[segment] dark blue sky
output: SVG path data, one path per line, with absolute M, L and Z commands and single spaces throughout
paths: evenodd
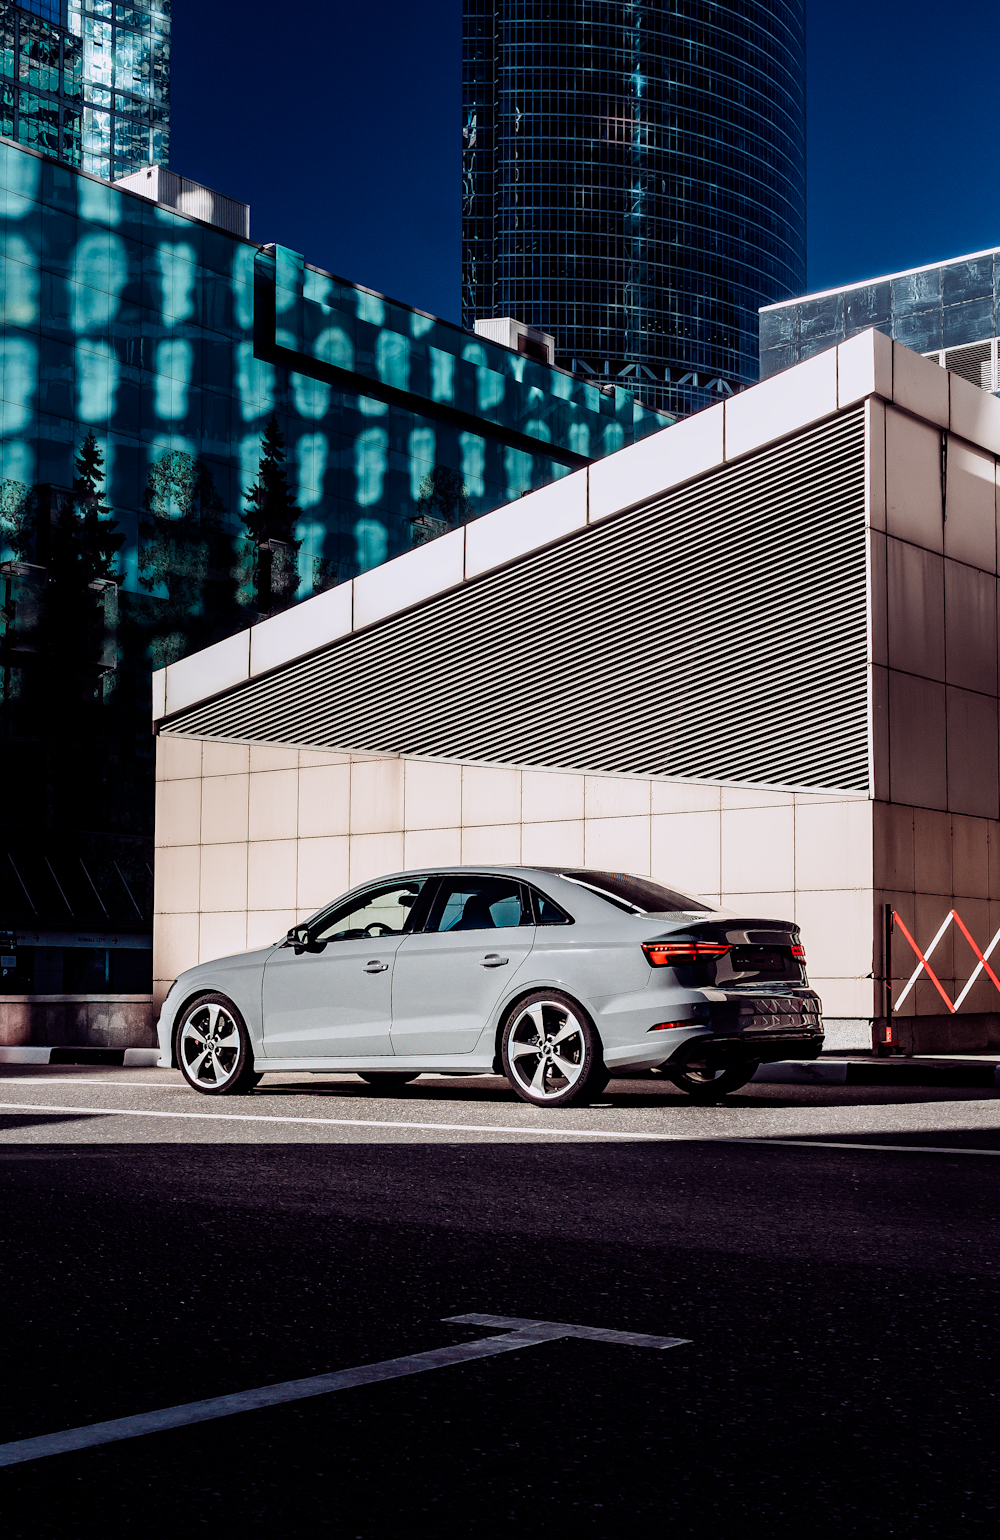
M 285 6 L 266 0 L 173 0 L 172 165 L 177 171 L 251 203 L 253 236 L 299 249 L 312 262 L 445 317 L 459 319 L 461 0 L 438 0 L 430 7 L 390 0 L 367 5 L 341 0 L 299 0 Z M 1000 38 L 1000 11 L 995 0 L 965 0 L 953 9 L 916 0 L 811 0 L 809 8 L 809 287 L 820 288 L 1000 244 L 993 131 Z

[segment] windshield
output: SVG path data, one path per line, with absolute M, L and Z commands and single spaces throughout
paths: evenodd
M 621 872 L 611 872 L 594 870 L 549 868 L 567 880 L 589 888 L 618 906 L 634 913 L 705 912 L 712 907 L 699 897 L 669 889 L 649 879 Z

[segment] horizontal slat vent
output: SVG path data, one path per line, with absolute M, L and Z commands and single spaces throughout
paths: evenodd
M 171 719 L 161 731 L 209 738 L 522 765 L 858 791 L 868 790 L 864 410 L 859 408 L 572 537 Z

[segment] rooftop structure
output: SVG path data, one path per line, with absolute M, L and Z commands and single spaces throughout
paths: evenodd
M 760 315 L 760 377 L 766 378 L 871 327 L 936 361 L 990 394 L 1000 392 L 996 339 L 1000 333 L 1000 247 L 991 249 L 807 295 L 762 308 Z

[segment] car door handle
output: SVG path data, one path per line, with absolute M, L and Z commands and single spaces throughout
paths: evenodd
M 482 962 L 482 967 L 497 967 L 509 964 L 509 958 L 501 956 L 495 953 L 486 954 Z
M 365 966 L 364 971 L 371 974 L 376 974 L 387 971 L 389 964 L 376 960 L 370 960 Z

